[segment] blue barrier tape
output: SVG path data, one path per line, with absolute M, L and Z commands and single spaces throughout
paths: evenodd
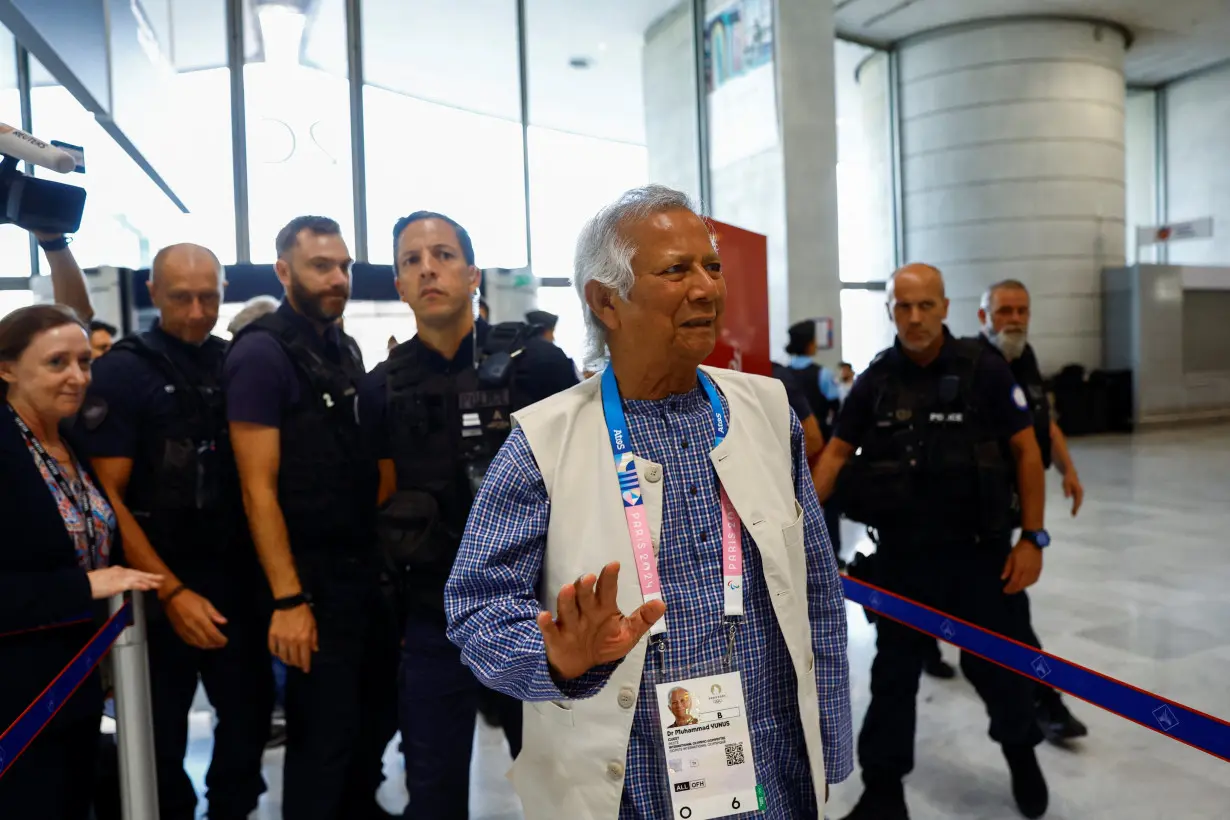
M 131 603 L 127 603 L 114 614 L 39 696 L 0 736 L 0 778 L 25 750 L 89 676 L 122 632 L 132 621 Z
M 1230 762 L 1230 723 L 1195 710 L 990 631 L 862 581 L 843 576 L 846 598 L 882 615 L 951 644 L 1021 675 L 1044 682 L 1050 686 L 1175 740 Z

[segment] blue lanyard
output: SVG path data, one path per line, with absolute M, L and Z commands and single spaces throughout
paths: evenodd
M 630 434 L 613 370 L 608 367 L 602 376 L 601 386 L 604 412 L 626 516 L 638 580 L 644 601 L 661 600 L 663 593 L 630 440 Z M 722 489 L 722 554 L 724 605 L 726 617 L 732 619 L 727 659 L 733 651 L 735 620 L 743 615 L 741 525 L 736 511 Z M 704 373 L 698 373 L 698 377 L 709 399 L 713 415 L 715 446 L 721 444 L 728 431 L 727 419 L 717 391 L 710 378 Z M 662 639 L 667 631 L 666 620 L 663 616 L 650 629 L 650 636 L 656 640 L 661 654 L 665 645 Z
M 630 442 L 630 434 L 613 369 L 608 366 L 602 374 L 601 388 L 604 413 L 625 507 L 641 505 L 641 493 Z M 698 378 L 709 399 L 714 425 L 714 446 L 721 445 L 728 432 L 728 426 L 725 412 L 718 393 L 710 377 L 702 372 L 698 372 Z

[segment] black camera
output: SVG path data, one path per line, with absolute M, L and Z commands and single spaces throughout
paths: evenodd
M 18 166 L 22 160 L 62 173 L 85 170 L 80 159 L 81 149 L 63 144 L 48 144 L 10 126 L 0 123 L 0 192 L 0 202 L 3 206 L 0 223 L 11 223 L 28 230 L 49 233 L 73 233 L 79 229 L 87 193 L 83 188 L 23 174 Z

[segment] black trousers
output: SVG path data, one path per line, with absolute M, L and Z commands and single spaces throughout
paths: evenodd
M 151 691 L 160 811 L 161 820 L 193 820 L 197 801 L 193 786 L 183 766 L 188 736 L 188 717 L 199 679 L 217 716 L 211 762 L 205 778 L 211 820 L 244 819 L 255 808 L 266 786 L 262 776 L 262 758 L 269 731 L 273 697 L 272 672 L 267 640 L 269 611 L 254 568 L 240 588 L 236 583 L 237 572 L 231 566 L 225 575 L 218 571 L 178 574 L 191 590 L 207 598 L 229 622 L 217 628 L 229 639 L 224 648 L 209 650 L 194 649 L 179 637 L 154 597 L 149 598 L 147 621 Z
M 1040 650 L 1042 646 L 1032 625 L 1030 603 L 1027 592 L 1022 592 L 1009 598 L 1017 619 L 1017 640 L 1027 645 Z M 941 655 L 939 641 L 935 640 L 933 651 L 929 651 L 928 656 L 940 659 Z M 1053 689 L 1041 681 L 1037 681 L 1037 687 L 1040 692 L 1045 692 Z
M 910 542 L 895 544 L 883 537 L 877 554 L 876 581 L 884 588 L 992 631 L 1020 639 L 1019 605 L 1003 593 L 1000 575 L 1008 553 L 1008 543 L 960 543 L 920 547 Z M 913 770 L 917 691 L 923 662 L 934 649 L 934 638 L 883 617 L 878 622 L 877 653 L 871 670 L 871 701 L 859 738 L 859 756 L 867 785 L 898 781 Z M 994 664 L 963 652 L 961 656 L 961 669 L 985 703 L 990 717 L 989 734 L 994 741 L 1007 746 L 1035 745 L 1042 739 L 1033 717 L 1033 682 Z
M 62 726 L 53 725 L 38 736 L 0 779 L 0 818 L 37 818 L 41 820 L 88 820 L 92 803 L 94 775 L 99 749 L 98 739 L 101 714 L 95 714 Z
M 381 763 L 385 747 L 396 727 L 397 632 L 391 609 L 380 590 L 376 561 L 316 556 L 296 557 L 301 581 L 312 596 L 320 651 L 314 653 L 309 674 L 294 668 L 288 669 L 286 696 L 287 741 L 284 771 L 283 820 L 345 820 L 371 808 L 383 777 Z
M 413 614 L 407 620 L 402 656 L 399 712 L 405 759 L 406 784 L 410 799 L 404 815 L 407 820 L 467 820 L 469 812 L 470 767 L 476 718 L 480 700 L 495 707 L 514 758 L 520 753 L 523 716 L 521 702 L 485 688 L 462 662 L 459 649 L 446 638 L 443 617 L 419 617 Z

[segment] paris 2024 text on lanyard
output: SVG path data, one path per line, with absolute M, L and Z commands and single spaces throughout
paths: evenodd
M 733 667 L 734 637 L 743 612 L 742 580 L 743 566 L 741 521 L 724 488 L 720 488 L 722 530 L 721 555 L 725 623 L 729 630 L 724 667 L 720 673 L 667 681 L 663 662 L 670 610 L 650 628 L 650 639 L 662 680 L 655 688 L 673 817 L 683 820 L 706 820 L 765 809 L 764 791 L 757 786 L 748 718 L 740 672 Z M 664 598 L 622 401 L 613 371 L 608 367 L 602 376 L 602 401 L 642 597 L 645 602 Z M 709 376 L 698 371 L 698 377 L 712 408 L 715 447 L 723 442 L 729 426 L 718 392 Z

